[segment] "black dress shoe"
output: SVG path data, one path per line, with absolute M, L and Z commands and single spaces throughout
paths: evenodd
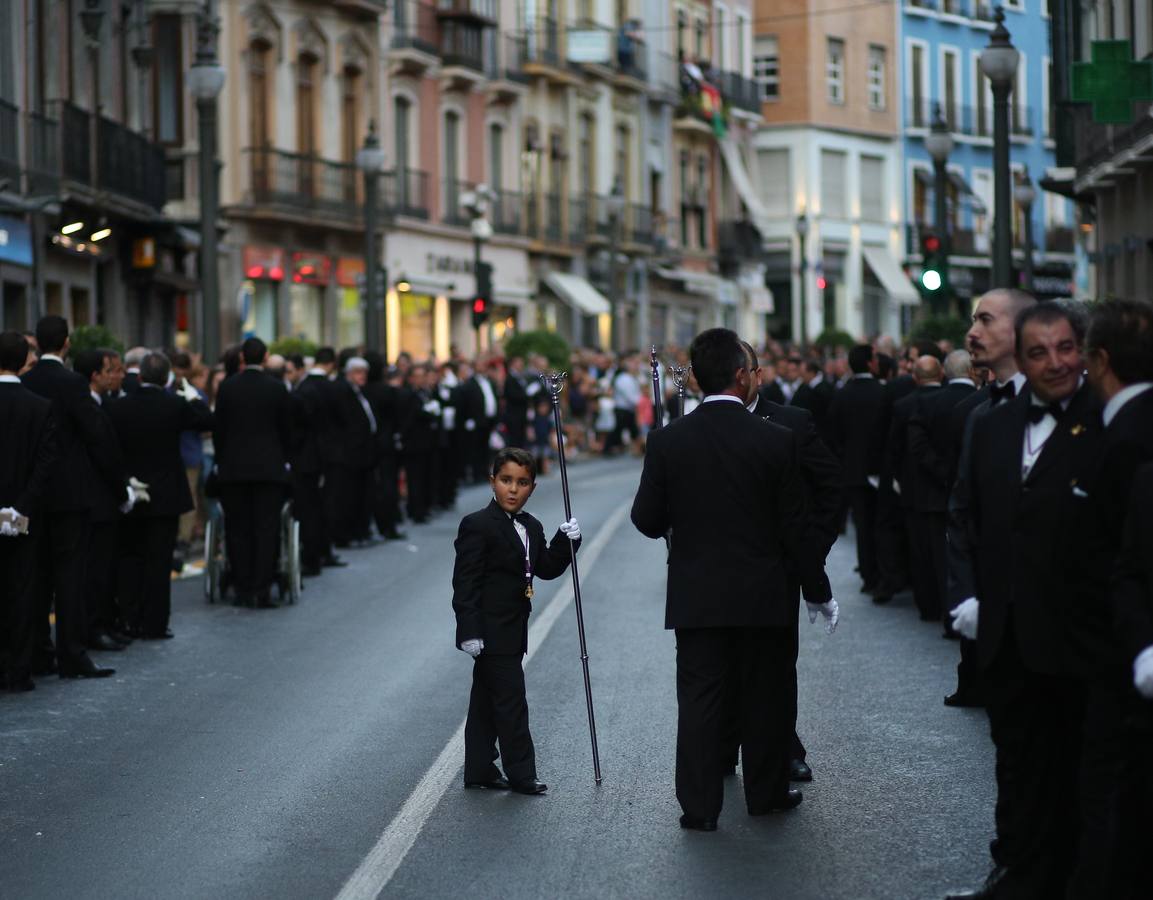
M 958 691 L 953 694 L 945 697 L 943 701 L 945 706 L 955 708 L 982 708 L 986 705 L 981 698 L 969 692 Z
M 466 789 L 493 790 L 510 790 L 511 786 L 507 779 L 502 776 L 486 781 L 465 781 L 464 785 Z
M 78 660 L 67 664 L 60 664 L 59 673 L 61 679 L 92 678 L 107 678 L 115 674 L 115 669 L 97 666 L 92 660 L 85 655 Z
M 803 797 L 801 790 L 789 788 L 786 794 L 766 807 L 755 807 L 748 810 L 749 815 L 756 816 L 788 811 L 794 809 L 801 804 Z
M 320 561 L 323 568 L 342 567 L 347 567 L 348 563 L 336 555 L 332 555 Z
M 174 633 L 169 629 L 165 629 L 164 631 L 158 632 L 145 632 L 140 635 L 140 639 L 149 641 L 162 640 L 169 640 L 175 637 Z
M 789 780 L 793 782 L 811 782 L 813 779 L 812 771 L 805 761 L 794 759 L 790 763 L 790 767 Z
M 706 832 L 715 832 L 717 829 L 717 823 L 716 819 L 703 819 L 686 815 L 681 816 L 679 821 L 681 829 L 692 830 L 696 830 Z
M 953 892 L 946 895 L 946 900 L 988 900 L 997 896 L 998 885 L 1006 878 L 1008 871 L 1004 866 L 997 866 L 990 872 L 982 886 L 974 890 Z
M 514 792 L 526 795 L 539 795 L 543 794 L 548 790 L 548 786 L 534 779 L 530 779 L 521 781 L 510 782 L 509 788 Z
M 108 634 L 104 632 L 98 632 L 90 637 L 87 643 L 87 649 L 108 652 L 120 652 L 124 650 L 125 645 L 116 641 Z

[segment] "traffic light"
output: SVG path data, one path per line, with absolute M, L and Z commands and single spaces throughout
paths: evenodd
M 491 298 L 493 291 L 492 280 L 493 266 L 489 263 L 478 261 L 476 264 L 476 292 L 477 296 L 487 299 Z
M 479 329 L 487 322 L 489 315 L 489 301 L 487 297 L 479 294 L 474 297 L 472 309 L 472 319 L 474 328 Z
M 922 272 L 921 277 L 921 286 L 928 295 L 935 296 L 939 294 L 945 285 L 947 261 L 944 257 L 941 239 L 935 234 L 926 231 L 921 237 Z

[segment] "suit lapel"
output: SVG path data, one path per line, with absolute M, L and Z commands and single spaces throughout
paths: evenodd
M 1048 439 L 1024 483 L 1031 484 L 1045 471 L 1065 456 L 1070 442 L 1085 429 L 1081 421 L 1087 404 L 1088 385 L 1084 384 L 1076 393 L 1058 424 Z
M 498 505 L 495 499 L 490 502 L 489 508 L 490 513 L 497 521 L 498 528 L 517 553 L 519 557 L 523 559 L 525 548 L 517 533 L 513 522 L 509 517 Z

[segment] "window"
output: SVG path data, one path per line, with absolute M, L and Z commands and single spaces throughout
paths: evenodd
M 709 244 L 707 230 L 708 223 L 707 216 L 706 199 L 709 195 L 708 182 L 708 167 L 707 156 L 698 156 L 697 175 L 697 230 L 698 248 L 703 249 L 707 248 Z
M 750 24 L 749 19 L 745 14 L 738 12 L 735 36 L 736 44 L 734 49 L 735 57 L 733 64 L 733 69 L 744 76 L 748 75 L 748 40 Z
M 788 148 L 760 149 L 757 156 L 760 178 L 759 188 L 768 215 L 781 218 L 788 217 L 792 208 L 790 181 L 790 157 Z
M 927 91 L 926 50 L 923 44 L 913 43 L 909 45 L 910 69 L 909 73 L 910 95 L 909 123 L 912 127 L 923 128 L 928 126 L 927 103 Z
M 157 15 L 154 21 L 154 32 L 157 51 L 155 57 L 154 120 L 157 140 L 164 144 L 178 144 L 182 142 L 182 122 L 183 96 L 180 15 Z M 255 46 L 250 51 L 254 56 L 264 57 L 268 54 L 266 49 Z
M 581 192 L 587 194 L 594 192 L 595 180 L 594 153 L 593 149 L 595 128 L 594 120 L 591 114 L 586 113 L 579 116 L 578 127 L 578 173 L 581 183 Z
M 837 38 L 827 38 L 826 73 L 827 98 L 830 103 L 837 104 L 843 104 L 845 99 L 844 80 L 844 40 Z
M 1043 57 L 1042 62 L 1042 123 L 1043 137 L 1051 140 L 1053 131 L 1052 124 L 1051 97 L 1050 91 L 1051 81 L 1051 60 L 1047 57 Z
M 860 217 L 863 221 L 882 222 L 885 218 L 884 200 L 885 196 L 885 177 L 884 158 L 862 155 L 860 159 Z
M 973 207 L 973 232 L 979 236 L 985 236 L 988 230 L 989 222 L 989 211 L 992 207 L 993 199 L 992 172 L 986 169 L 974 169 L 971 174 L 972 180 L 971 186 L 974 194 Z M 979 251 L 983 248 L 978 246 Z
M 680 208 L 681 233 L 680 238 L 681 247 L 688 247 L 689 222 L 689 216 L 693 200 L 691 188 L 689 182 L 689 155 L 687 151 L 682 151 L 679 160 L 679 182 L 681 203 Z
M 726 54 L 726 28 L 728 27 L 727 10 L 722 6 L 717 5 L 714 9 L 714 33 L 712 62 L 715 67 L 722 70 L 728 69 Z
M 927 168 L 919 167 L 914 167 L 913 172 L 912 210 L 914 222 L 919 225 L 923 225 L 930 220 L 928 208 L 928 187 L 934 178 Z
M 409 166 L 409 152 L 411 105 L 410 101 L 404 97 L 396 97 L 394 101 L 395 165 L 399 178 Z M 402 184 L 404 180 L 402 176 L 399 180 Z
M 754 79 L 759 87 L 761 101 L 773 101 L 779 98 L 780 65 L 778 51 L 778 37 L 773 36 L 758 36 L 755 40 Z
M 688 38 L 687 32 L 688 26 L 687 13 L 682 9 L 678 9 L 676 26 L 677 32 L 677 49 L 678 59 L 684 60 L 686 54 Z
M 705 39 L 706 35 L 706 24 L 704 19 L 699 18 L 695 20 L 694 43 L 694 61 L 698 62 L 706 59 Z
M 296 96 L 297 116 L 297 151 L 304 156 L 312 156 L 316 149 L 316 75 L 318 67 L 318 59 L 310 54 L 302 54 L 298 61 L 297 70 L 297 92 Z
M 1027 104 L 1027 63 L 1025 55 L 1022 51 L 1016 72 L 1015 83 L 1010 98 L 1011 120 L 1011 134 L 1015 136 L 1022 135 L 1031 135 L 1032 131 L 1029 121 L 1029 112 Z
M 443 134 L 444 148 L 443 162 L 445 176 L 454 186 L 459 177 L 459 158 L 460 114 L 454 110 L 448 110 L 444 116 L 444 129 Z M 455 204 L 449 207 L 449 210 L 455 210 Z
M 844 151 L 822 150 L 820 155 L 821 177 L 821 210 L 825 216 L 837 219 L 847 219 L 846 192 L 847 187 L 846 172 L 847 155 Z
M 867 79 L 868 87 L 868 100 L 869 108 L 875 110 L 883 110 L 886 106 L 886 49 L 882 46 L 870 45 L 869 49 Z
M 974 82 L 974 93 L 975 123 L 977 135 L 983 137 L 991 137 L 991 84 L 980 68 L 979 61 L 979 54 L 973 54 Z
M 503 188 L 503 150 L 504 130 L 502 125 L 498 123 L 492 123 L 489 129 L 489 187 L 494 191 L 499 193 Z
M 942 73 L 943 95 L 942 114 L 948 124 L 950 131 L 958 131 L 959 103 L 959 56 L 956 50 L 942 50 Z
M 615 141 L 614 183 L 618 179 L 624 196 L 629 197 L 629 176 L 630 172 L 629 157 L 629 129 L 620 125 L 616 130 Z
M 362 129 L 360 122 L 360 110 L 362 106 L 360 99 L 361 74 L 358 68 L 349 66 L 344 71 L 341 81 L 341 110 L 343 149 L 343 161 L 354 163 L 363 140 Z

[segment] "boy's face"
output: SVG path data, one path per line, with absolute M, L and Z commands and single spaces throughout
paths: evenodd
M 536 487 L 531 474 L 526 467 L 507 461 L 496 474 L 490 478 L 495 499 L 503 511 L 514 515 L 520 512 Z

